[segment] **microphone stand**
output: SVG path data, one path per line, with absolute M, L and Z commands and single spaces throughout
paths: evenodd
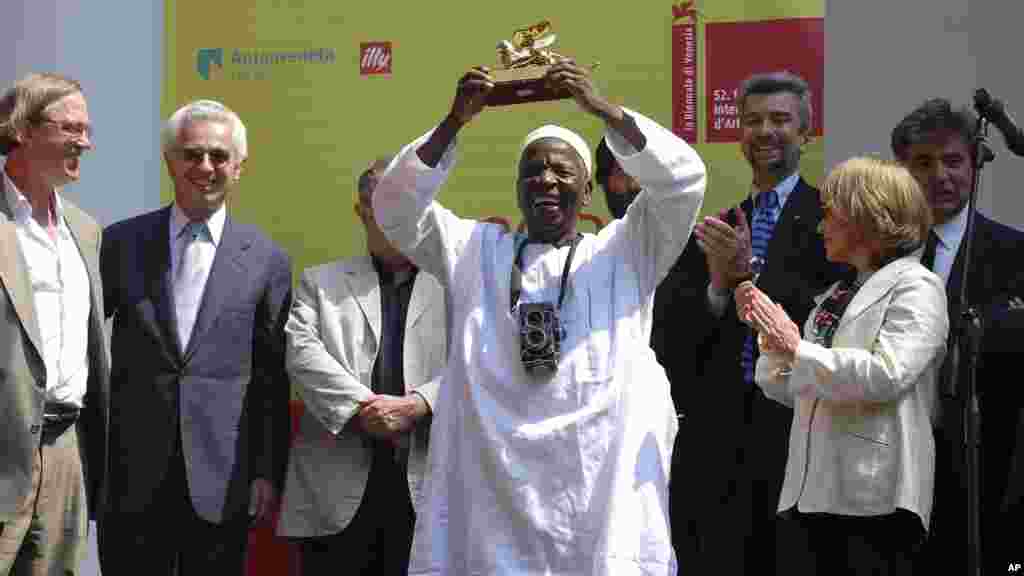
M 979 453 L 981 417 L 977 395 L 977 370 L 984 330 L 982 319 L 976 307 L 969 299 L 970 274 L 973 251 L 977 196 L 981 187 L 983 166 L 996 158 L 986 142 L 989 121 L 981 117 L 973 144 L 975 167 L 974 178 L 968 201 L 965 233 L 962 242 L 963 257 L 959 299 L 962 311 L 959 318 L 950 318 L 953 343 L 950 347 L 949 384 L 944 393 L 958 404 L 963 425 L 962 446 L 967 488 L 967 531 L 969 575 L 981 576 L 982 565 L 980 521 L 980 462 Z M 961 363 L 966 361 L 966 370 L 961 370 Z

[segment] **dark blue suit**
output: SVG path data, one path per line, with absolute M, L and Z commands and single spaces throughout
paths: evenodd
M 289 383 L 284 368 L 284 327 L 291 300 L 291 265 L 287 255 L 255 227 L 226 219 L 187 350 L 179 347 L 171 285 L 170 206 L 110 226 L 105 233 L 100 257 L 106 313 L 113 316 L 110 437 L 111 463 L 108 480 L 110 496 L 100 539 L 104 575 L 131 572 L 130 557 L 138 554 L 147 574 L 166 571 L 178 552 L 198 547 L 197 562 L 210 569 L 207 560 L 244 554 L 250 484 L 256 478 L 268 479 L 280 492 L 287 455 Z
M 985 329 L 978 369 L 977 384 L 981 417 L 981 498 L 982 558 L 991 565 L 983 574 L 998 570 L 1001 574 L 1013 559 L 1008 553 L 1019 552 L 1019 534 L 1007 527 L 1021 524 L 1020 510 L 1013 514 L 1002 506 L 1014 484 L 1008 482 L 1022 396 L 1019 383 L 1020 354 L 1024 352 L 1024 322 L 1021 311 L 1010 311 L 1008 304 L 1010 297 L 1024 297 L 1024 267 L 1020 263 L 1024 241 L 1024 233 L 977 214 L 967 297 L 982 317 Z M 932 570 L 951 569 L 953 573 L 967 573 L 967 514 L 966 470 L 961 439 L 963 434 L 962 398 L 944 397 L 942 403 L 942 425 L 936 432 L 936 488 L 931 533 L 921 561 Z M 962 286 L 965 241 L 962 241 L 947 282 L 950 324 L 961 315 L 960 291 Z M 941 386 L 949 389 L 950 368 L 947 355 Z M 965 384 L 967 361 L 961 361 L 959 389 Z

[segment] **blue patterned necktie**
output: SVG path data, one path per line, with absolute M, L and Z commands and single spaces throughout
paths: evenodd
M 175 309 L 180 349 L 184 351 L 189 341 L 202 297 L 205 284 L 205 272 L 202 260 L 200 243 L 210 240 L 210 233 L 205 222 L 191 222 L 180 231 L 178 242 L 182 245 L 173 284 Z
M 776 221 L 779 204 L 777 192 L 773 189 L 761 192 L 756 198 L 754 214 L 751 229 L 751 252 L 752 258 L 751 267 L 756 276 L 762 271 L 766 260 L 768 245 L 771 238 Z M 753 331 L 750 331 L 745 340 L 741 355 L 741 364 L 744 376 L 744 383 L 754 383 L 754 357 L 755 337 Z

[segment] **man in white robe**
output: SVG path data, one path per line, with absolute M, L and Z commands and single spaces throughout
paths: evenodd
M 670 535 L 667 504 L 670 454 L 677 426 L 668 380 L 649 346 L 654 291 L 684 247 L 698 214 L 706 182 L 706 168 L 692 147 L 648 118 L 610 103 L 594 90 L 588 71 L 568 60 L 552 66 L 547 79 L 556 89 L 567 88 L 581 109 L 606 122 L 608 144 L 622 167 L 644 187 L 623 218 L 612 222 L 595 235 L 576 233 L 577 212 L 591 200 L 590 152 L 581 138 L 566 129 L 545 125 L 527 136 L 518 166 L 516 189 L 528 234 L 507 233 L 502 226 L 460 218 L 433 200 L 454 164 L 456 133 L 481 111 L 494 82 L 485 69 L 471 69 L 459 82 L 452 110 L 436 128 L 404 147 L 381 178 L 373 201 L 376 217 L 389 241 L 446 285 L 451 339 L 449 359 L 431 431 L 428 500 L 418 516 L 409 574 L 453 575 L 516 574 L 672 575 L 677 571 Z M 556 371 L 527 371 L 521 361 L 519 310 L 525 303 L 549 303 L 558 310 L 563 331 Z M 512 274 L 517 252 L 523 244 L 520 273 Z

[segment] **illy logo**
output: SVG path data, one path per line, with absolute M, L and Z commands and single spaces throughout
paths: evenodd
M 392 71 L 392 43 L 389 41 L 381 41 L 379 42 L 365 42 L 360 44 L 360 75 L 390 75 Z

